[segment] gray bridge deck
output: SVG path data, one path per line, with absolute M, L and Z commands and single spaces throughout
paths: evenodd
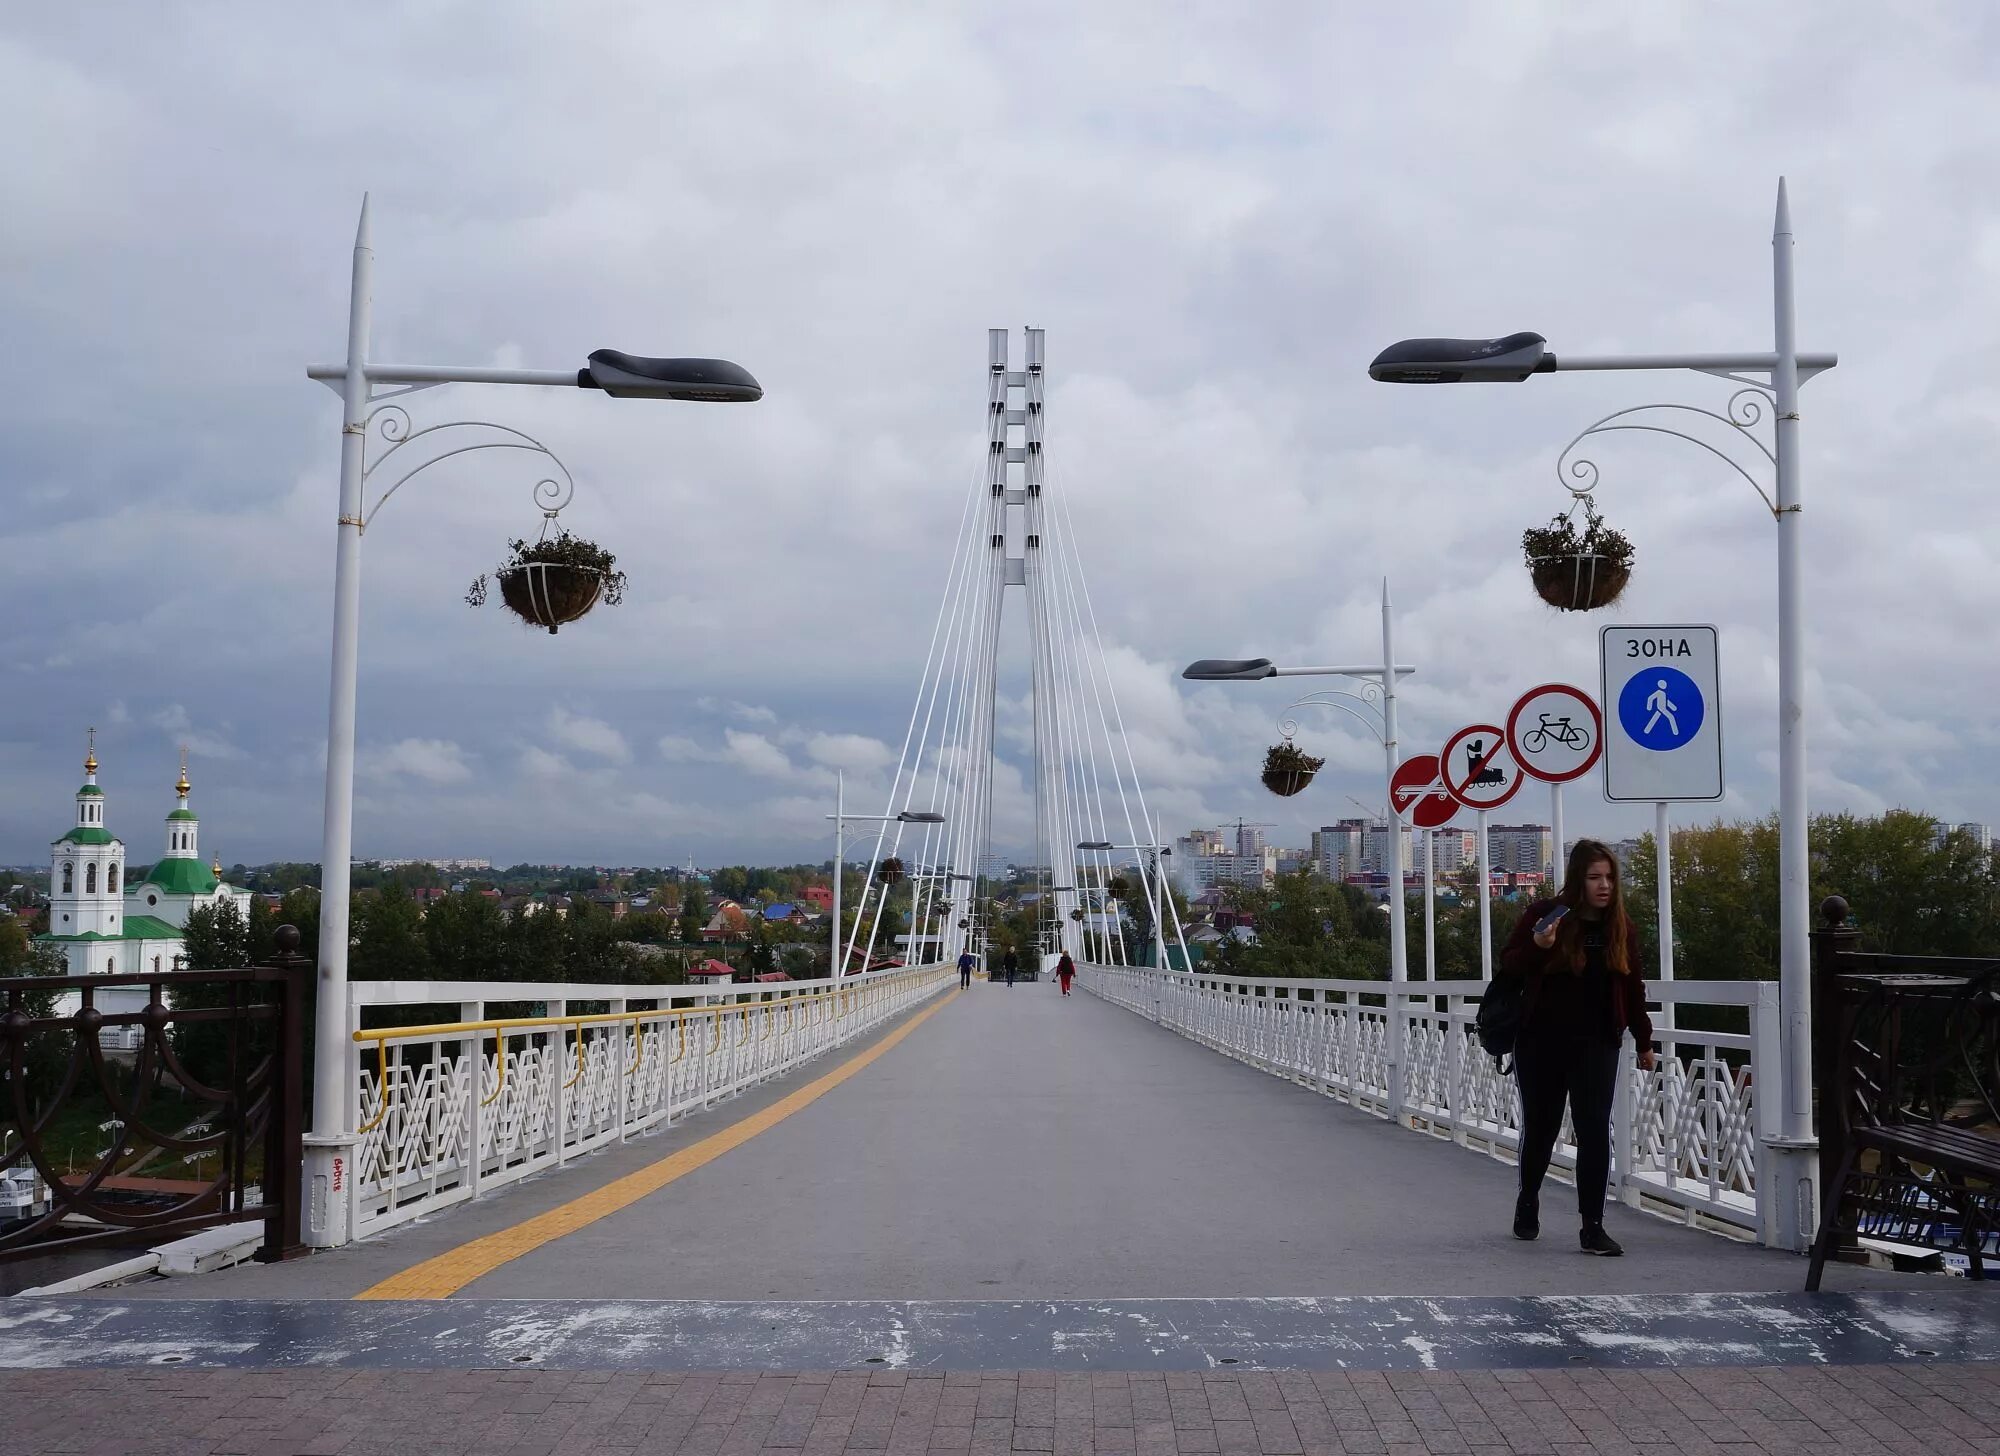
M 1625 1260 L 1591 1260 L 1573 1245 L 1565 1186 L 1547 1191 L 1542 1243 L 1510 1238 L 1511 1168 L 1386 1124 L 1232 1061 L 1087 996 L 978 984 L 827 1064 L 826 1071 L 911 1028 L 870 1063 L 743 1141 L 635 1201 L 553 1238 L 524 1238 L 536 1219 L 732 1129 L 749 1130 L 823 1072 L 815 1067 L 709 1114 L 427 1220 L 315 1258 L 64 1298 L 0 1301 L 0 1407 L 23 1413 L 0 1438 L 4 1451 L 725 1451 L 1178 1452 L 1977 1451 L 2000 1449 L 2000 1322 L 1987 1287 L 1837 1268 L 1827 1296 L 1802 1295 L 1803 1261 L 1614 1209 Z M 384 1281 L 498 1236 L 522 1241 L 517 1255 L 434 1300 L 354 1298 Z

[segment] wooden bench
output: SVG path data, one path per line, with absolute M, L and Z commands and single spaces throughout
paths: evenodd
M 1827 1260 L 1867 1239 L 1965 1254 L 1972 1278 L 1985 1278 L 1985 1243 L 2000 1233 L 2000 960 L 1890 956 L 1860 951 L 1858 933 L 1844 926 L 1847 906 L 1835 896 L 1821 908 L 1827 927 L 1815 936 L 1815 1081 L 1822 1099 L 1820 1156 L 1823 1208 L 1805 1288 L 1817 1291 Z

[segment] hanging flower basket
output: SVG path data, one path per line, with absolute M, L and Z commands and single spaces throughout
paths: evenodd
M 1572 511 L 1553 519 L 1548 526 L 1532 528 L 1523 533 L 1523 554 L 1537 594 L 1551 606 L 1564 611 L 1590 611 L 1616 602 L 1629 581 L 1635 552 L 1628 538 L 1606 524 L 1587 496 L 1580 501 L 1585 511 L 1585 525 L 1579 530 Z
M 1085 913 L 1081 908 L 1073 909 L 1070 913 L 1070 918 L 1075 922 L 1081 923 L 1085 918 Z
M 1124 876 L 1114 876 L 1107 883 L 1106 887 L 1113 897 L 1122 897 L 1130 888 L 1129 882 Z
M 580 619 L 601 601 L 614 606 L 622 601 L 626 583 L 625 573 L 613 570 L 615 556 L 597 545 L 562 529 L 532 544 L 520 539 L 510 541 L 510 557 L 490 575 L 498 583 L 503 604 L 525 623 L 556 633 L 560 625 Z M 465 595 L 469 606 L 484 605 L 489 591 L 488 575 L 479 576 Z
M 877 877 L 879 882 L 885 885 L 892 885 L 901 881 L 905 876 L 905 868 L 901 859 L 893 856 L 881 861 L 877 868 Z
M 1306 754 L 1287 739 L 1268 749 L 1262 773 L 1262 781 L 1265 787 L 1275 794 L 1288 797 L 1297 794 L 1309 785 L 1316 772 L 1323 766 L 1324 759 Z

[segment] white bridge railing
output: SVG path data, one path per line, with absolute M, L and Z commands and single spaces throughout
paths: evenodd
M 1519 1109 L 1514 1083 L 1480 1047 L 1474 1029 L 1482 982 L 1411 982 L 1398 989 L 1383 981 L 1250 978 L 1090 964 L 1079 970 L 1083 988 L 1216 1050 L 1362 1109 L 1510 1161 L 1518 1147 Z M 1613 1113 L 1613 1198 L 1693 1223 L 1718 1224 L 1768 1243 L 1776 1242 L 1776 1211 L 1759 1203 L 1758 1169 L 1765 1138 L 1779 1135 L 1777 1111 L 1755 1097 L 1754 1068 L 1779 1066 L 1778 987 L 1768 982 L 1648 982 L 1662 1055 L 1652 1073 L 1639 1071 L 1629 1037 Z M 1666 1007 L 1742 1007 L 1747 1033 L 1665 1030 Z M 1405 1021 L 1404 1106 L 1391 1106 L 1390 1029 L 1397 1014 Z M 1566 1121 L 1554 1164 L 1574 1172 L 1574 1147 Z
M 786 1072 L 884 1023 L 951 983 L 948 967 L 912 967 L 828 981 L 699 987 L 437 982 L 353 982 L 350 991 L 350 1030 L 357 1056 L 351 1126 L 357 1130 L 352 1176 L 347 1181 L 352 1238 L 372 1234 L 673 1121 Z M 456 1018 L 419 1025 L 384 1025 L 422 1007 L 451 1008 Z

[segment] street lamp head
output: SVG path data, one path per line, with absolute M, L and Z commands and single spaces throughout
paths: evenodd
M 946 822 L 945 816 L 936 812 L 904 810 L 898 813 L 896 818 L 899 822 L 911 824 L 942 824 Z
M 1108 851 L 1113 849 L 1114 845 L 1110 841 L 1094 840 L 1092 841 L 1078 842 L 1077 849 L 1081 851 Z
M 1268 658 L 1242 660 L 1204 659 L 1195 662 L 1183 670 L 1183 679 L 1199 681 L 1249 681 L 1265 679 L 1276 675 L 1276 668 Z
M 762 387 L 748 371 L 728 360 L 689 358 L 667 359 L 632 355 L 605 348 L 590 353 L 587 366 L 577 374 L 578 388 L 597 388 L 614 397 L 709 402 L 752 402 L 762 398 Z
M 1369 377 L 1379 382 L 1412 383 L 1521 382 L 1533 374 L 1556 369 L 1556 357 L 1547 351 L 1545 337 L 1535 332 L 1519 332 L 1501 338 L 1481 340 L 1431 338 L 1398 341 L 1379 353 L 1369 367 Z

